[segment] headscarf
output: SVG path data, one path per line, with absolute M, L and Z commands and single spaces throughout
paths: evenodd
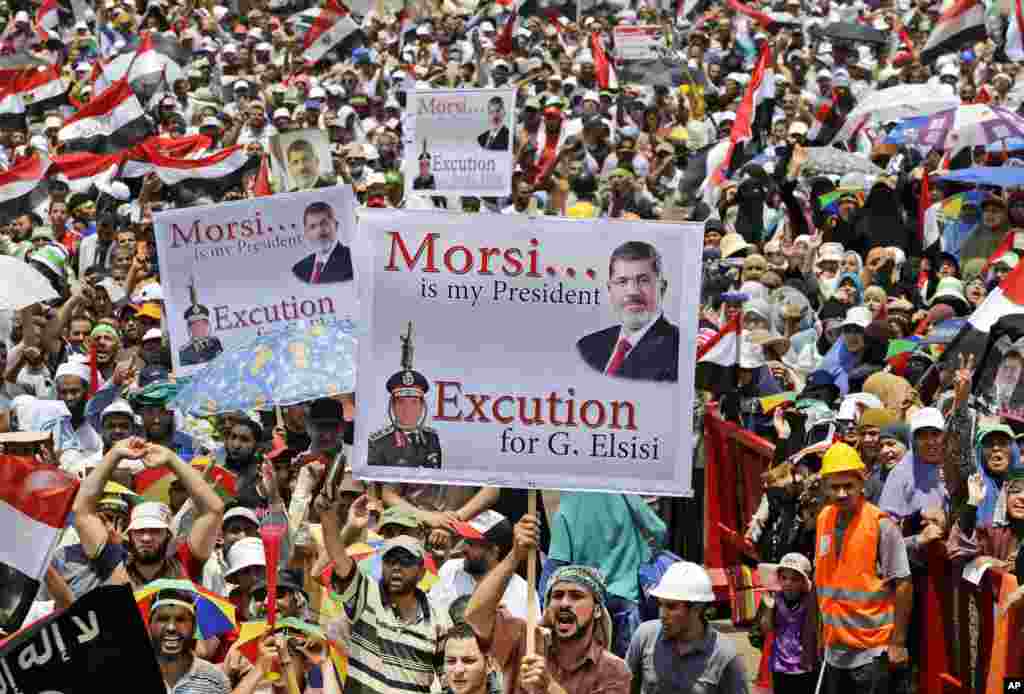
M 853 282 L 855 290 L 854 305 L 859 305 L 862 303 L 863 295 L 863 285 L 859 274 L 853 273 L 842 273 L 839 277 L 837 288 L 842 285 L 843 281 L 849 280 Z
M 1009 479 L 1010 471 L 1024 470 L 1021 466 L 1020 450 L 1013 436 L 1013 432 L 1003 427 L 979 427 L 975 445 L 975 449 L 978 471 L 984 483 L 985 495 L 978 508 L 977 517 L 977 525 L 982 527 L 991 526 L 999 522 L 1005 522 L 1005 508 L 1006 504 L 1005 493 L 1005 479 Z M 990 474 L 985 464 L 982 443 L 984 436 L 997 431 L 1002 431 L 1010 437 L 1010 461 L 1005 478 L 1002 485 L 994 476 Z M 996 513 L 1001 507 L 1001 514 Z
M 863 391 L 877 396 L 882 402 L 885 408 L 903 412 L 903 400 L 907 390 L 912 390 L 912 386 L 905 378 L 889 373 L 877 373 L 869 377 L 864 383 Z

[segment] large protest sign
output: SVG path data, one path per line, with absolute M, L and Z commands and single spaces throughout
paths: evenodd
M 613 28 L 616 58 L 626 61 L 637 60 L 643 61 L 656 60 L 664 52 L 665 44 L 663 31 L 662 27 L 655 25 L 624 25 Z
M 436 89 L 409 93 L 407 104 L 405 126 L 405 158 L 403 164 L 407 193 L 427 193 L 443 195 L 484 196 L 506 196 L 510 194 L 513 169 L 512 147 L 514 136 L 515 91 L 511 89 L 463 89 L 453 90 Z
M 130 586 L 100 586 L 85 594 L 65 610 L 36 622 L 0 645 L 0 691 L 24 694 L 82 694 L 121 688 L 117 683 L 125 683 L 125 689 L 140 694 L 163 694 L 166 689 L 146 628 Z
M 355 320 L 359 315 L 351 248 L 354 235 L 354 202 L 350 186 L 337 186 L 309 191 L 277 195 L 218 205 L 183 208 L 157 214 L 154 221 L 173 361 L 176 372 L 186 376 L 210 360 L 257 335 L 295 325 Z
M 368 334 L 360 340 L 357 430 L 353 467 L 356 478 L 393 481 L 617 491 L 671 495 L 691 495 L 692 410 L 702 235 L 700 226 L 617 221 L 600 222 L 514 216 L 370 210 L 360 218 L 360 235 L 372 266 L 361 318 Z M 623 329 L 634 343 L 628 351 L 617 341 Z

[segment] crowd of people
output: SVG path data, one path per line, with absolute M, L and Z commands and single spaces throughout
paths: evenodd
M 921 617 L 913 586 L 936 546 L 959 568 L 980 557 L 1024 580 L 1024 468 L 1018 442 L 1024 431 L 1018 400 L 1024 345 L 1004 339 L 983 363 L 974 352 L 942 353 L 952 335 L 997 291 L 1009 295 L 1024 242 L 1024 199 L 1019 193 L 942 181 L 955 168 L 1021 165 L 1012 142 L 955 150 L 898 143 L 899 122 L 872 118 L 846 129 L 848 115 L 878 89 L 923 84 L 955 102 L 1020 108 L 1008 21 L 994 2 L 980 34 L 966 32 L 924 63 L 948 17 L 938 2 L 849 3 L 797 0 L 683 4 L 663 9 L 646 2 L 573 6 L 449 1 L 351 9 L 359 27 L 316 60 L 307 60 L 310 9 L 303 0 L 162 3 L 158 0 L 101 0 L 96 3 L 12 0 L 0 44 L 0 63 L 21 75 L 56 64 L 64 91 L 57 103 L 40 110 L 12 77 L 0 86 L 0 254 L 25 261 L 47 279 L 60 298 L 0 314 L 0 429 L 4 451 L 36 454 L 81 479 L 72 521 L 30 614 L 0 613 L 10 631 L 109 582 L 141 589 L 156 579 L 187 579 L 232 602 L 238 623 L 266 618 L 269 582 L 276 586 L 278 616 L 324 627 L 325 639 L 295 629 L 263 638 L 256 652 L 242 652 L 238 630 L 199 639 L 195 593 L 163 590 L 152 603 L 147 627 L 169 692 L 191 693 L 448 691 L 457 693 L 749 692 L 752 678 L 732 642 L 708 621 L 716 597 L 709 572 L 697 562 L 674 562 L 642 593 L 636 572 L 668 534 L 660 500 L 619 494 L 544 492 L 540 512 L 530 514 L 525 491 L 418 484 L 365 485 L 348 473 L 327 474 L 352 443 L 352 396 L 199 419 L 170 406 L 181 385 L 172 370 L 153 227 L 153 213 L 283 191 L 281 181 L 261 181 L 260 165 L 275 133 L 318 127 L 329 136 L 335 175 L 296 171 L 306 187 L 351 184 L 361 205 L 599 219 L 646 219 L 704 226 L 700 346 L 736 325 L 741 333 L 736 365 L 697 380 L 703 403 L 775 445 L 761 504 L 744 533 L 749 556 L 777 567 L 778 590 L 764 594 L 756 626 L 774 634 L 768 662 L 776 692 L 880 692 L 910 689 Z M 19 166 L 69 153 L 65 125 L 101 93 L 111 68 L 146 37 L 172 41 L 188 60 L 165 72 L 145 103 L 145 133 L 197 160 L 239 145 L 249 158 L 243 176 L 194 185 L 122 168 L 85 186 L 63 169 L 25 196 Z M 513 187 L 505 199 L 419 193 L 403 181 L 405 104 L 410 89 L 514 87 Z M 614 26 L 656 25 L 665 52 L 661 69 L 641 72 L 615 61 Z M 881 30 L 891 44 L 831 37 L 824 29 L 834 22 Z M 206 312 L 188 317 L 195 353 L 214 355 Z M 754 66 L 767 55 L 774 90 L 751 92 Z M 267 565 L 266 529 L 286 527 L 277 565 Z M 825 171 L 814 149 L 832 145 L 848 167 Z M 162 472 L 169 481 L 159 502 L 136 492 Z M 543 558 L 534 604 L 525 566 L 534 552 Z M 329 640 L 348 658 L 344 673 L 324 653 Z M 358 554 L 372 541 L 380 561 L 376 573 Z M 229 495 L 213 474 L 219 468 L 237 481 Z

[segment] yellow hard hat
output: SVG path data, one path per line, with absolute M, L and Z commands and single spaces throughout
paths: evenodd
M 829 448 L 823 458 L 820 472 L 821 476 L 844 472 L 858 472 L 862 475 L 866 473 L 866 468 L 858 452 L 848 444 L 842 443 L 836 443 Z

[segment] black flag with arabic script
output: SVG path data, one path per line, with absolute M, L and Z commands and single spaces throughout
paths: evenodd
M 134 694 L 165 694 L 166 687 L 142 617 L 129 586 L 103 586 L 88 592 L 66 609 L 35 622 L 0 644 L 0 691 L 39 694 L 58 692 L 62 694 L 91 694 L 102 691 L 130 690 Z

